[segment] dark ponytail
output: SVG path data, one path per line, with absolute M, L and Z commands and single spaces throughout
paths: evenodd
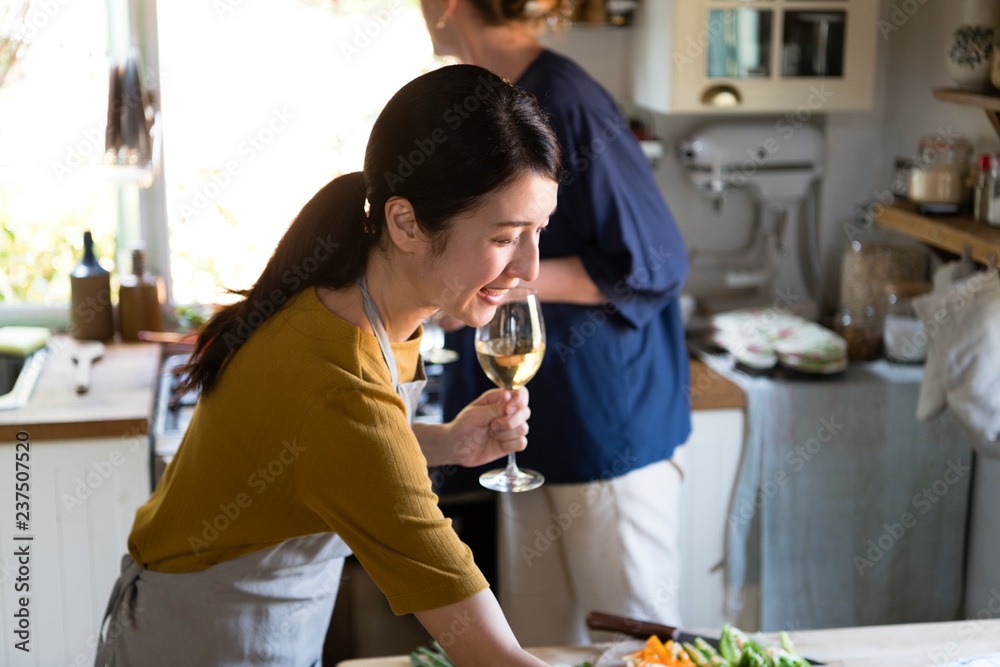
M 362 172 L 353 172 L 336 178 L 323 187 L 300 211 L 281 239 L 256 283 L 249 290 L 229 290 L 245 298 L 218 310 L 199 334 L 191 360 L 181 371 L 187 374 L 177 391 L 182 392 L 198 388 L 205 394 L 212 390 L 228 357 L 242 346 L 254 330 L 299 292 L 314 285 L 342 287 L 354 281 L 363 269 L 369 252 L 376 241 L 376 235 L 366 228 L 365 191 Z
M 366 150 L 364 171 L 343 175 L 328 183 L 305 205 L 284 234 L 257 282 L 248 290 L 231 290 L 245 298 L 218 311 L 199 334 L 191 359 L 181 372 L 187 374 L 177 391 L 199 390 L 207 395 L 216 385 L 226 363 L 258 327 L 302 290 L 319 286 L 337 289 L 352 285 L 362 275 L 371 252 L 383 245 L 386 202 L 395 195 L 409 200 L 422 231 L 431 239 L 436 250 L 442 249 L 454 218 L 477 207 L 491 193 L 513 182 L 521 174 L 534 173 L 558 181 L 559 151 L 555 137 L 535 99 L 484 69 L 467 64 L 437 69 L 410 82 L 394 95 L 377 119 Z

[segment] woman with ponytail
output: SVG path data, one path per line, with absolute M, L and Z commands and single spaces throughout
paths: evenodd
M 419 358 L 420 323 L 439 309 L 473 327 L 489 321 L 503 292 L 538 275 L 538 236 L 554 209 L 559 165 L 558 143 L 533 99 L 484 69 L 460 64 L 431 72 L 407 84 L 390 100 L 373 127 L 362 171 L 335 178 L 309 201 L 291 224 L 257 282 L 206 324 L 186 371 L 184 388 L 201 390 L 199 403 L 179 450 L 147 504 L 139 508 L 102 629 L 96 665 L 319 665 L 345 555 L 355 554 L 399 614 L 414 613 L 433 637 L 443 640 L 457 666 L 545 665 L 521 649 L 470 553 L 438 509 L 427 465 L 479 465 L 526 447 L 527 392 L 486 391 L 446 425 L 411 424 L 424 374 Z M 476 619 L 460 633 L 451 633 L 455 619 Z
M 678 627 L 682 588 L 678 539 L 681 468 L 675 453 L 690 433 L 689 365 L 678 299 L 687 274 L 687 258 L 682 238 L 656 184 L 649 165 L 611 95 L 574 62 L 542 47 L 535 28 L 568 17 L 571 0 L 420 0 L 435 52 L 488 68 L 535 96 L 548 116 L 564 154 L 557 209 L 541 245 L 539 276 L 533 284 L 543 304 L 548 352 L 532 382 L 532 445 L 517 462 L 544 475 L 547 483 L 536 492 L 501 496 L 498 560 L 500 602 L 516 635 L 530 645 L 577 645 L 607 638 L 587 632 L 586 615 L 594 610 L 645 618 Z M 462 359 L 447 368 L 444 380 L 445 418 L 455 415 L 485 384 L 474 361 L 472 332 L 466 328 L 447 337 L 446 346 L 459 351 Z M 544 553 L 520 548 L 538 534 L 563 533 L 557 519 L 581 507 L 588 510 Z M 472 488 L 480 471 L 468 470 L 446 477 L 441 494 L 460 493 Z

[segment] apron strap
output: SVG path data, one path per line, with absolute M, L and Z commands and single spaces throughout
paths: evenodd
M 379 344 L 381 351 L 390 371 L 392 386 L 398 390 L 399 385 L 398 374 L 398 369 L 383 321 L 375 303 L 368 292 L 365 275 L 363 272 L 357 281 L 363 298 L 364 310 Z
M 97 650 L 95 660 L 95 667 L 113 667 L 115 663 L 114 652 L 115 637 L 122 631 L 115 625 L 124 623 L 129 624 L 134 623 L 135 583 L 141 573 L 141 569 L 127 553 L 122 559 L 120 575 L 113 587 L 106 610 L 99 629 Z M 105 639 L 105 627 L 107 623 L 107 639 Z

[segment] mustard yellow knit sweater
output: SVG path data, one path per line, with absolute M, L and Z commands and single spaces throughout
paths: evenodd
M 142 568 L 165 573 L 195 572 L 299 536 L 333 531 L 342 537 L 400 615 L 462 601 L 488 587 L 467 549 L 439 510 L 420 447 L 407 421 L 404 403 L 391 386 L 389 372 L 375 337 L 326 310 L 313 289 L 306 289 L 262 325 L 230 360 L 213 392 L 200 400 L 183 442 L 150 500 L 138 510 L 129 541 L 129 553 Z M 401 382 L 414 379 L 419 351 L 419 336 L 393 346 Z

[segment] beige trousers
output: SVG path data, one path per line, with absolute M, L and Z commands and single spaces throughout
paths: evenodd
M 611 639 L 607 633 L 589 633 L 585 620 L 588 612 L 599 611 L 679 626 L 680 556 L 678 541 L 678 511 L 682 474 L 677 455 L 674 460 L 658 462 L 613 479 L 574 485 L 547 484 L 531 492 L 500 494 L 498 584 L 500 602 L 517 639 L 524 646 L 582 645 Z

